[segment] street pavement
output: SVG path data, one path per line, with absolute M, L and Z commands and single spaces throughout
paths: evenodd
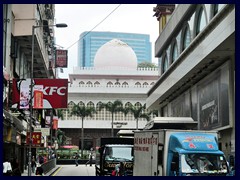
M 74 164 L 70 164 L 72 165 L 57 165 L 56 167 L 46 174 L 43 176 L 95 176 L 95 165 L 93 164 L 92 166 L 88 165 L 86 166 L 85 164 L 81 164 L 77 166 Z M 28 176 L 28 170 L 25 170 L 22 176 Z M 37 176 L 33 173 L 31 173 L 31 176 Z

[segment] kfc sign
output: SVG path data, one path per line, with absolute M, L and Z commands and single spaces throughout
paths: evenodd
M 43 96 L 43 104 L 42 108 L 44 109 L 59 108 L 67 108 L 68 94 L 68 79 L 33 79 L 34 88 L 36 86 L 43 86 L 42 90 Z M 26 87 L 28 87 L 29 97 L 28 95 L 29 103 L 31 98 L 30 91 L 30 89 L 31 79 L 13 79 L 13 92 L 12 103 L 13 101 L 12 107 L 19 108 L 20 98 L 20 91 L 22 86 L 24 86 L 26 92 Z M 32 101 L 33 99 L 33 104 L 34 106 L 34 101 L 38 98 L 34 97 L 37 94 L 33 92 L 33 96 Z M 38 108 L 40 107 L 39 105 Z

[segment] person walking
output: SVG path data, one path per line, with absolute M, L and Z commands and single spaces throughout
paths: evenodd
M 78 163 L 79 155 L 76 151 L 75 156 L 75 163 L 77 167 L 78 165 Z
M 88 162 L 89 163 L 91 167 L 92 165 L 92 163 L 93 155 L 91 151 L 89 155 L 89 160 L 87 161 L 85 165 L 87 166 Z
M 36 161 L 34 156 L 33 155 L 31 163 L 32 173 L 35 173 L 36 165 Z
M 4 163 L 3 164 L 3 176 L 12 176 L 12 167 L 9 159 L 5 159 Z

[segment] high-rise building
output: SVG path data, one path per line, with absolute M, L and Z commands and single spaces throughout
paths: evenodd
M 78 61 L 77 65 L 80 67 L 93 67 L 94 62 L 94 58 L 98 49 L 104 44 L 109 41 L 113 39 L 118 39 L 128 44 L 134 51 L 137 57 L 137 61 L 138 63 L 145 62 L 150 62 L 152 61 L 151 54 L 152 50 L 151 49 L 150 35 L 146 34 L 125 33 L 115 32 L 100 32 L 94 31 L 96 32 L 83 32 L 80 36 L 80 40 L 78 44 Z

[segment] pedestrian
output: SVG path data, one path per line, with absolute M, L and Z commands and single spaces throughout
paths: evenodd
M 44 159 L 42 155 L 39 155 L 39 163 L 42 164 L 44 163 Z
M 18 159 L 16 158 L 14 158 L 12 164 L 13 177 L 14 176 L 21 176 L 21 171 L 19 166 Z
M 34 156 L 33 155 L 31 163 L 32 173 L 35 173 L 36 165 L 36 161 Z
M 37 168 L 36 169 L 36 176 L 44 176 L 43 169 L 40 164 L 39 164 Z
M 3 176 L 12 176 L 12 167 L 9 159 L 5 159 L 4 163 L 3 164 Z
M 78 163 L 79 155 L 76 151 L 75 156 L 75 163 L 77 167 L 78 165 Z
M 89 160 L 87 161 L 85 165 L 87 166 L 88 162 L 89 163 L 91 167 L 92 165 L 92 163 L 93 155 L 91 151 L 89 155 Z

